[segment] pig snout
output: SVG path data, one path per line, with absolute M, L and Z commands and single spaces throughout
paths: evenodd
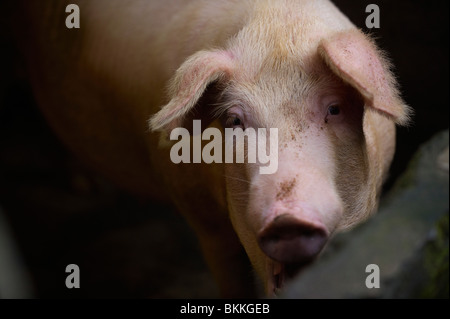
M 311 223 L 300 219 L 288 213 L 286 213 L 278 216 L 258 234 L 258 243 L 263 252 L 269 257 L 275 261 L 285 264 L 306 264 L 313 260 L 320 252 L 326 243 L 329 236 L 325 226 L 317 223 Z

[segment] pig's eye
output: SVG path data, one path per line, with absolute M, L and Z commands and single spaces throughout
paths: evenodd
M 330 105 L 328 108 L 328 115 L 339 115 L 341 111 L 339 105 L 333 104 L 335 105 Z
M 340 106 L 337 104 L 331 104 L 328 108 L 327 113 L 324 120 L 325 123 L 328 123 L 330 115 L 331 116 L 336 116 L 340 114 L 341 112 Z
M 243 129 L 244 129 L 243 121 L 239 117 L 235 115 L 231 115 L 227 120 L 226 123 L 226 127 L 238 128 L 239 127 Z

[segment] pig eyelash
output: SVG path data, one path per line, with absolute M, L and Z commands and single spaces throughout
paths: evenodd
M 245 127 L 243 119 L 242 108 L 239 104 L 237 106 L 234 100 L 234 103 L 222 102 L 216 103 L 215 108 L 212 115 L 216 118 L 223 118 L 224 120 L 223 124 L 227 127 L 234 128 L 240 127 L 245 131 Z
M 224 177 L 231 179 L 232 179 L 243 182 L 250 184 L 252 184 L 247 180 L 243 179 L 227 175 L 224 175 Z

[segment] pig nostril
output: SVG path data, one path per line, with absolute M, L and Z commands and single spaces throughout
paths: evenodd
M 260 234 L 258 239 L 260 247 L 266 255 L 275 260 L 282 263 L 306 263 L 314 259 L 320 252 L 324 246 L 328 238 L 327 233 L 324 228 L 303 222 L 290 215 L 286 214 L 278 217 L 265 229 Z

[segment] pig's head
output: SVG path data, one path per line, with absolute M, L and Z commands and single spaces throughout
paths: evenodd
M 275 30 L 276 37 L 268 39 L 254 31 L 251 37 L 243 31 L 230 41 L 227 49 L 198 52 L 188 59 L 177 72 L 171 87 L 171 100 L 150 121 L 153 130 L 169 131 L 175 127 L 186 126 L 186 120 L 192 120 L 192 114 L 201 114 L 202 119 L 218 116 L 225 128 L 278 128 L 278 169 L 272 174 L 260 174 L 261 163 L 224 164 L 227 200 L 231 221 L 254 267 L 262 279 L 269 294 L 282 286 L 284 279 L 293 275 L 317 257 L 332 234 L 362 222 L 376 209 L 379 190 L 394 153 L 395 124 L 405 124 L 408 119 L 408 109 L 398 96 L 395 81 L 389 70 L 388 64 L 371 40 L 357 30 L 342 31 L 302 44 L 298 38 L 284 30 Z M 215 100 L 207 105 L 197 104 L 208 87 L 214 87 Z

